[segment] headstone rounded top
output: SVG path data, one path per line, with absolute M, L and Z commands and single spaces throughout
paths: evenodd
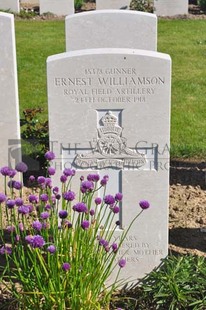
M 47 58 L 47 62 L 53 61 L 58 59 L 63 61 L 63 60 L 67 58 L 80 57 L 78 56 L 104 55 L 108 54 L 109 55 L 125 55 L 125 57 L 128 55 L 136 55 L 144 57 L 158 58 L 165 59 L 171 59 L 170 55 L 163 53 L 146 50 L 137 49 L 117 48 L 94 48 L 96 49 L 91 49 L 77 50 L 69 52 L 62 53 L 50 56 Z
M 69 15 L 65 18 L 66 20 L 72 18 L 72 19 L 77 18 L 81 18 L 85 16 L 90 16 L 90 17 L 98 15 L 111 14 L 116 15 L 114 14 L 123 15 L 131 15 L 148 16 L 152 18 L 157 19 L 157 18 L 156 14 L 144 12 L 131 10 L 132 11 L 128 10 L 110 9 L 106 10 L 107 9 L 103 10 L 88 11 L 77 13 L 73 15 Z

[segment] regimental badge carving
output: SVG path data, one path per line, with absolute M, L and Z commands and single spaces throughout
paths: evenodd
M 79 154 L 74 158 L 74 163 L 77 167 L 84 168 L 94 168 L 98 169 L 111 168 L 122 169 L 128 167 L 138 168 L 145 165 L 146 161 L 145 156 L 127 147 L 127 140 L 122 135 L 123 128 L 117 124 L 117 118 L 110 110 L 101 118 L 102 126 L 97 129 L 98 134 L 98 138 L 93 140 L 94 147 L 91 152 L 83 154 Z

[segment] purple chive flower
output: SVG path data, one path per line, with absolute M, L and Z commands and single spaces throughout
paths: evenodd
M 31 205 L 26 206 L 28 207 L 29 211 L 29 213 L 33 212 L 33 206 Z
M 87 230 L 89 228 L 90 224 L 88 220 L 83 220 L 85 221 L 82 221 L 81 225 L 82 229 Z
M 29 197 L 29 202 L 32 203 L 38 203 L 38 197 L 36 195 L 32 194 L 30 195 L 29 195 L 28 199 Z
M 143 200 L 139 202 L 139 206 L 144 210 L 144 209 L 148 209 L 150 207 L 150 203 L 148 201 L 144 200 Z
M 37 220 L 38 221 L 34 221 L 32 224 L 32 227 L 34 230 L 41 231 L 42 227 L 42 223 Z
M 114 242 L 111 246 L 114 253 L 116 253 L 118 249 L 118 245 L 115 243 Z
M 19 230 L 23 232 L 24 230 L 24 228 L 23 223 L 19 223 Z
M 81 213 L 88 213 L 88 210 L 86 205 L 84 204 L 86 203 L 80 202 L 78 203 L 77 204 L 73 206 L 73 210 L 78 212 Z
M 44 246 L 45 242 L 42 236 L 38 235 L 34 235 L 36 236 L 33 236 L 32 242 L 31 244 L 33 248 L 42 248 Z
M 46 160 L 50 161 L 54 159 L 55 159 L 55 154 L 51 151 L 47 151 L 44 156 Z
M 29 180 L 32 184 L 35 180 L 35 177 L 32 175 L 30 177 L 29 175 Z
M 33 240 L 33 236 L 32 235 L 28 235 L 25 237 L 25 241 L 28 242 L 26 243 L 31 245 Z
M 75 193 L 72 191 L 67 191 L 69 192 L 65 192 L 63 195 L 63 198 L 67 201 L 73 201 L 75 198 Z
M 54 254 L 56 251 L 56 247 L 53 245 L 51 245 L 47 247 L 47 251 L 52 254 Z
M 52 182 L 51 178 L 45 178 L 45 185 L 50 188 L 52 187 Z
M 11 199 L 9 199 L 8 201 L 7 199 L 6 205 L 9 209 L 13 209 L 15 205 L 15 200 Z
M 118 264 L 120 268 L 124 268 L 126 264 L 126 260 L 122 258 L 122 259 L 119 260 Z
M 15 226 L 11 225 L 12 226 L 7 226 L 6 228 L 7 232 L 9 232 L 10 233 L 15 231 Z
M 100 183 L 102 186 L 106 186 L 109 179 L 110 178 L 106 175 L 101 179 Z
M 37 179 L 38 184 L 44 184 L 45 182 L 45 177 L 41 176 L 40 175 Z
M 67 181 L 67 176 L 66 175 L 62 175 L 60 178 L 60 180 L 63 184 L 64 183 Z
M 17 242 L 21 241 L 20 240 L 20 236 L 18 235 L 16 235 L 15 240 Z
M 13 180 L 9 180 L 7 184 L 9 188 L 14 188 L 14 185 L 15 181 Z
M 7 198 L 5 194 L 1 193 L 0 194 L 0 203 L 1 203 L 5 202 Z
M 70 221 L 66 220 L 64 223 L 65 227 L 70 228 L 72 228 L 72 223 Z
M 49 204 L 45 204 L 47 205 L 43 208 L 47 211 L 51 209 L 51 205 Z
M 60 200 L 61 196 L 62 195 L 58 194 L 54 197 L 58 200 Z
M 91 216 L 94 216 L 95 212 L 92 208 L 89 213 L 90 213 Z
M 25 215 L 29 213 L 30 211 L 30 210 L 29 206 L 23 205 L 18 208 L 18 212 L 23 215 Z
M 101 204 L 102 200 L 100 197 L 96 197 L 95 200 L 95 204 L 97 205 Z
M 3 176 L 9 176 L 10 174 L 10 168 L 6 166 L 4 167 L 2 167 L 0 171 Z
M 68 177 L 69 176 L 73 176 L 73 170 L 68 168 L 65 168 L 63 172 L 64 175 Z
M 83 181 L 81 184 L 80 189 L 82 193 L 84 193 L 89 192 L 93 190 L 94 186 L 93 182 L 89 181 Z
M 0 248 L 0 254 L 2 255 L 6 254 L 11 255 L 12 253 L 12 248 L 9 246 L 5 246 L 7 245 L 3 246 Z
M 68 212 L 65 210 L 60 210 L 59 212 L 59 216 L 61 219 L 65 219 L 68 215 Z
M 111 195 L 106 195 L 104 198 L 104 202 L 108 205 L 113 205 L 115 202 L 115 198 Z
M 106 239 L 100 238 L 99 243 L 100 246 L 107 247 L 109 245 L 108 241 L 104 240 Z
M 123 194 L 119 192 L 119 194 L 118 192 L 115 196 L 115 200 L 118 201 L 122 201 L 123 195 Z
M 17 173 L 16 170 L 12 169 L 10 169 L 9 176 L 11 178 L 13 178 L 16 174 Z
M 63 271 L 69 271 L 71 267 L 71 265 L 70 264 L 65 262 L 65 263 L 62 264 L 62 267 Z
M 21 198 L 16 198 L 15 202 L 16 206 L 22 206 L 23 204 L 23 199 Z
M 45 220 L 49 218 L 50 216 L 51 215 L 47 212 L 42 212 L 40 215 L 41 219 Z
M 55 174 L 55 168 L 51 167 L 49 167 L 48 170 L 48 174 L 51 176 Z
M 101 177 L 97 174 L 90 174 L 87 176 L 87 180 L 89 181 L 98 182 L 100 178 Z
M 54 187 L 53 190 L 53 194 L 58 194 L 59 190 L 59 188 L 58 187 Z
M 112 211 L 115 215 L 116 214 L 120 212 L 120 208 L 118 206 L 114 206 L 112 209 Z
M 23 186 L 21 182 L 19 181 L 14 181 L 13 185 L 13 189 L 14 187 L 17 191 L 18 190 L 22 189 L 22 185 Z
M 40 200 L 43 202 L 47 202 L 49 198 L 47 194 L 43 194 L 41 195 L 40 196 Z
M 42 225 L 42 229 L 46 229 L 49 228 L 49 224 L 47 222 L 43 222 Z
M 110 247 L 109 246 L 105 246 L 104 248 L 106 252 L 109 252 L 110 251 Z
M 21 162 L 17 164 L 15 168 L 18 172 L 24 173 L 28 170 L 28 166 L 23 162 Z

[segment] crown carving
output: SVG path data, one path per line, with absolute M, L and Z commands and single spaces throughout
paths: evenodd
M 105 134 L 108 133 L 112 133 L 118 135 L 119 137 L 122 131 L 122 129 L 121 127 L 117 125 L 117 120 L 118 120 L 116 116 L 110 111 L 108 111 L 101 119 L 103 126 L 98 129 L 99 133 Z

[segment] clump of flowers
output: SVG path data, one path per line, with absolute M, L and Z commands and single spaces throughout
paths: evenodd
M 16 171 L 22 174 L 26 172 L 28 168 L 23 162 L 16 166 L 16 170 L 4 166 L 0 171 L 5 180 L 5 193 L 0 193 L 0 255 L 5 255 L 7 263 L 1 281 L 11 282 L 11 292 L 18 301 L 18 309 L 88 309 L 108 309 L 110 297 L 118 285 L 118 279 L 121 269 L 125 267 L 126 263 L 125 257 L 118 253 L 125 238 L 130 228 L 140 213 L 149 207 L 149 203 L 143 199 L 139 204 L 141 208 L 126 231 L 123 231 L 121 238 L 116 241 L 114 235 L 115 229 L 122 224 L 116 218 L 120 210 L 120 203 L 123 198 L 122 192 L 114 195 L 106 194 L 107 184 L 109 180 L 108 176 L 101 177 L 97 174 L 89 174 L 86 179 L 81 176 L 79 193 L 72 191 L 72 180 L 75 176 L 75 169 L 65 169 L 60 178 L 61 187 L 53 186 L 51 177 L 39 176 L 36 181 L 34 176 L 29 177 L 29 181 L 36 186 L 25 199 L 22 195 L 22 183 L 14 186 Z M 117 268 L 116 283 L 107 287 L 107 280 Z M 49 151 L 44 155 L 48 163 L 55 158 L 55 154 Z M 48 175 L 52 176 L 56 173 L 54 168 L 48 166 Z M 10 236 L 9 242 L 5 240 L 4 228 Z M 103 187 L 104 196 L 99 198 L 99 191 Z M 14 279 L 19 282 L 18 290 L 13 283 Z M 6 215 L 6 221 L 2 218 Z

